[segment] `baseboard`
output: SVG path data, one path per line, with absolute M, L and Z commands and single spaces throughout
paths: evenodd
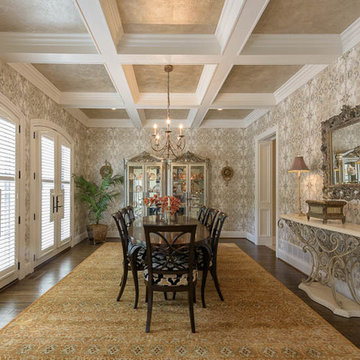
M 246 238 L 246 234 L 245 232 L 237 231 L 222 231 L 221 234 L 221 238 Z
M 24 260 L 24 263 L 21 263 L 21 268 L 19 274 L 19 280 L 23 279 L 25 277 L 29 274 L 33 272 L 34 270 L 33 262 L 25 262 Z
M 248 232 L 247 232 L 245 237 L 250 241 L 254 243 L 255 245 L 256 243 L 256 239 L 254 235 Z
M 88 237 L 88 236 L 87 232 L 84 232 L 80 234 L 74 237 L 74 238 L 72 246 L 75 246 L 76 245 Z
M 272 236 L 259 236 L 257 240 L 257 245 L 263 245 L 267 246 L 271 248 L 272 247 L 272 243 L 273 239 Z

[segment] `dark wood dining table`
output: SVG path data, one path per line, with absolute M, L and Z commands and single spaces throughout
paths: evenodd
M 161 219 L 160 215 L 152 215 L 150 216 L 140 217 L 136 219 L 129 228 L 129 234 L 132 238 L 133 244 L 139 244 L 146 247 L 146 242 L 144 230 L 144 225 L 157 225 L 161 226 L 176 225 L 174 226 L 190 225 L 197 224 L 195 239 L 195 246 L 200 246 L 209 241 L 210 235 L 208 228 L 196 219 L 187 216 L 181 215 L 174 216 L 169 218 L 167 222 Z M 176 236 L 176 233 L 173 233 L 172 236 Z M 186 241 L 185 235 L 183 240 Z M 160 237 L 158 237 L 160 242 Z

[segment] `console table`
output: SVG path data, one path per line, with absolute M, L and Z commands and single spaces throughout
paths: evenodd
M 301 216 L 293 214 L 280 215 L 279 227 L 283 228 L 285 224 L 296 236 L 301 243 L 304 251 L 310 253 L 312 261 L 312 266 L 311 271 L 307 279 L 301 282 L 299 288 L 306 292 L 311 299 L 329 308 L 336 314 L 345 317 L 360 317 L 360 295 L 359 280 L 357 280 L 357 288 L 355 288 L 355 277 L 360 278 L 360 225 L 347 223 L 335 222 L 324 224 L 321 220 L 315 219 L 307 220 L 306 216 Z M 352 300 L 336 291 L 335 279 L 342 280 L 347 286 L 353 299 Z

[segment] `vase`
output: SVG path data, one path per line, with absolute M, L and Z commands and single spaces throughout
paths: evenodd
M 170 221 L 171 214 L 169 210 L 165 210 L 163 213 L 163 220 L 166 224 L 167 223 Z

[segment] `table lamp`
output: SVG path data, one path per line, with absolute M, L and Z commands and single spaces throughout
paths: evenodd
M 298 215 L 304 215 L 301 211 L 301 202 L 300 181 L 301 173 L 304 172 L 310 172 L 309 168 L 306 165 L 302 156 L 296 156 L 293 163 L 291 168 L 287 171 L 290 173 L 297 172 L 298 176 Z

